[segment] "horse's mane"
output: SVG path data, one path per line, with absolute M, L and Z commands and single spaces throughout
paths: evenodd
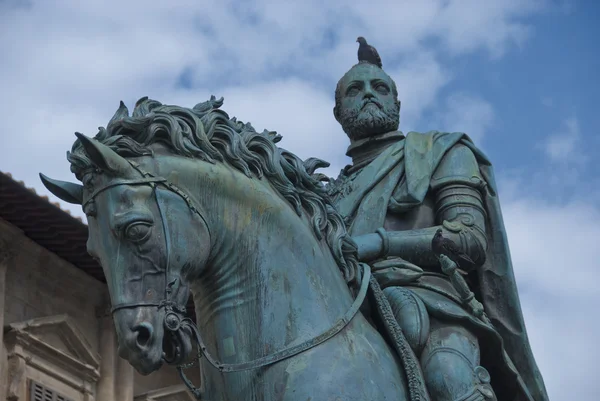
M 267 178 L 272 185 L 291 205 L 300 217 L 305 212 L 312 223 L 315 234 L 319 240 L 325 238 L 340 269 L 349 284 L 356 284 L 358 265 L 355 244 L 347 233 L 343 219 L 334 208 L 325 188 L 320 181 L 321 174 L 315 174 L 315 169 L 328 166 L 326 162 L 313 158 L 303 161 L 292 153 L 276 146 L 281 138 L 276 132 L 265 130 L 260 134 L 248 123 L 244 123 L 228 116 L 226 112 L 220 109 L 223 101 L 212 96 L 210 100 L 196 105 L 192 109 L 163 104 L 145 97 L 138 101 L 131 116 L 123 102 L 105 129 L 101 126 L 95 138 L 124 157 L 136 157 L 153 154 L 147 146 L 159 142 L 166 145 L 177 155 L 200 159 L 210 163 L 225 162 L 250 177 Z M 71 170 L 81 181 L 85 173 L 96 168 L 88 157 L 77 139 L 67 157 L 71 165 Z

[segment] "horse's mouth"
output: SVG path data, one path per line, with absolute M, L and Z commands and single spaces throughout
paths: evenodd
M 145 376 L 150 374 L 156 371 L 162 367 L 163 363 L 162 359 L 157 360 L 159 361 L 150 361 L 149 359 L 147 363 L 142 362 L 142 363 L 137 364 L 136 369 L 140 374 Z
M 191 335 L 190 330 L 184 327 L 180 327 L 177 331 L 166 331 L 163 338 L 162 349 L 163 347 L 162 360 L 169 365 L 182 365 L 188 358 L 192 350 Z
M 145 352 L 133 356 L 130 354 L 129 358 L 127 358 L 130 363 L 140 374 L 145 376 L 150 374 L 156 371 L 161 368 L 164 362 L 160 355 L 160 352 L 155 351 Z

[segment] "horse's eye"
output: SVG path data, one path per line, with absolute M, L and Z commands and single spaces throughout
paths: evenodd
M 125 237 L 130 241 L 139 243 L 144 241 L 150 236 L 152 225 L 147 222 L 135 222 L 130 224 L 125 228 L 124 233 Z

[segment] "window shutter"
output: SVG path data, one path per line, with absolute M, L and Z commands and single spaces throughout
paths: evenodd
M 74 401 L 59 394 L 55 391 L 41 384 L 31 380 L 30 383 L 30 401 Z

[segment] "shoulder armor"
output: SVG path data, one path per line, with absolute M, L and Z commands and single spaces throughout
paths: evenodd
M 480 172 L 477 161 L 473 153 L 467 146 L 459 143 L 453 147 L 445 154 L 434 173 L 431 180 L 431 189 L 435 191 L 449 185 L 462 185 L 482 189 L 486 184 Z

